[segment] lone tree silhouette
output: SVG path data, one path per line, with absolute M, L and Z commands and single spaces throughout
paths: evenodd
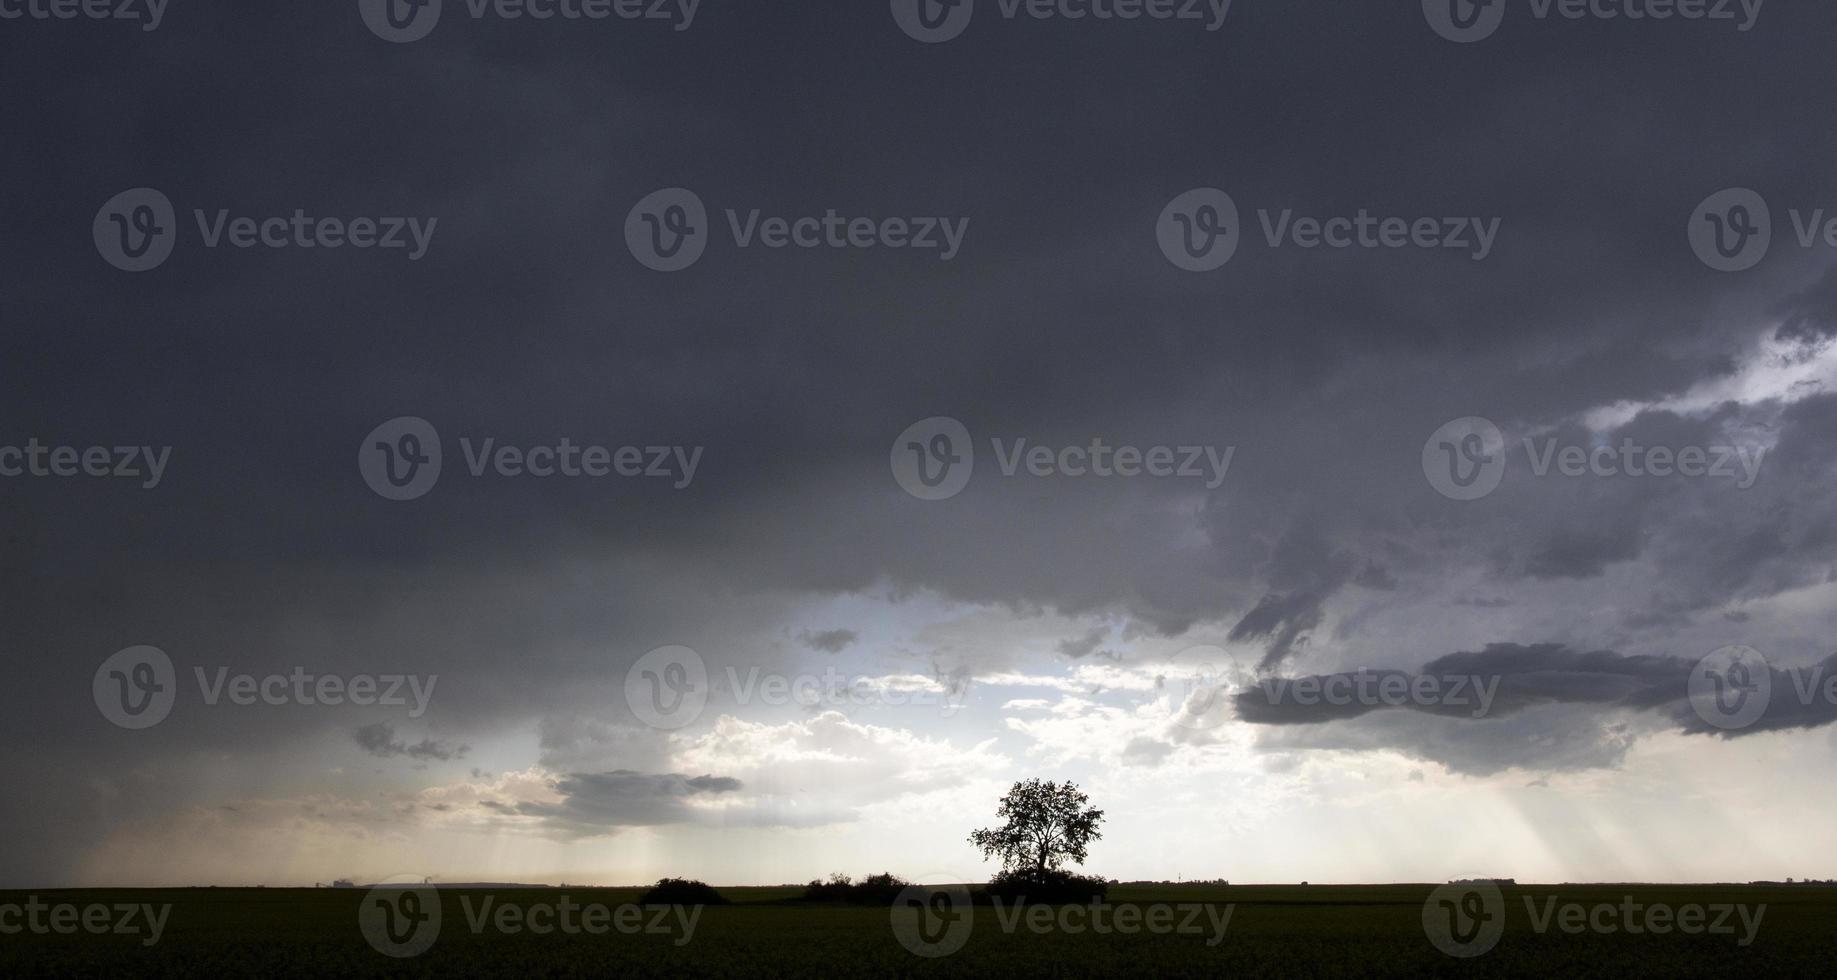
M 1089 798 L 1070 781 L 1061 784 L 1035 779 L 1015 783 L 1000 802 L 997 815 L 1006 821 L 1002 827 L 975 830 L 968 840 L 983 852 L 986 859 L 1000 857 L 1005 872 L 1031 872 L 1038 877 L 1058 870 L 1066 859 L 1081 865 L 1086 859 L 1089 842 L 1102 838 L 1097 827 L 1105 812 L 1089 806 Z

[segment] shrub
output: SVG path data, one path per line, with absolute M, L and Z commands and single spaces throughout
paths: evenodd
M 884 873 L 868 876 L 855 885 L 850 900 L 858 904 L 890 906 L 898 896 L 910 883 L 890 873 Z
M 807 901 L 845 901 L 853 885 L 851 876 L 834 872 L 827 881 L 819 879 L 813 880 L 807 885 L 803 899 Z
M 1001 872 L 983 890 L 982 895 L 989 900 L 1000 899 L 1005 905 L 1024 901 L 1037 904 L 1085 904 L 1107 900 L 1109 882 L 1100 877 L 1082 875 L 1060 870 L 1041 870 L 1028 868 Z
M 683 906 L 728 904 L 727 900 L 712 887 L 703 882 L 678 878 L 662 878 L 640 898 L 638 905 L 679 905 Z
M 890 906 L 900 892 L 910 883 L 890 873 L 867 876 L 857 883 L 849 875 L 835 873 L 827 881 L 815 880 L 807 885 L 803 900 L 817 902 L 845 902 L 850 904 Z

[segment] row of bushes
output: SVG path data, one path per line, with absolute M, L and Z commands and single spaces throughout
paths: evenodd
M 972 893 L 973 900 L 980 904 L 988 904 L 998 899 L 1006 905 L 1023 901 L 1035 903 L 1086 903 L 1106 900 L 1110 883 L 1101 878 L 1054 870 L 1039 871 L 1027 869 L 999 873 L 983 888 Z M 858 882 L 843 874 L 834 874 L 826 881 L 819 880 L 808 883 L 802 900 L 814 902 L 838 902 L 862 905 L 889 906 L 910 883 L 892 874 L 871 875 Z
M 806 887 L 802 900 L 816 902 L 839 902 L 864 905 L 890 905 L 902 890 L 911 883 L 890 873 L 870 875 L 855 883 L 848 875 L 838 873 L 831 875 L 827 881 L 813 880 Z
M 1102 878 L 1055 870 L 1038 871 L 1030 869 L 1000 873 L 983 890 L 975 896 L 978 903 L 1000 899 L 1005 905 L 1020 902 L 1085 904 L 1107 900 L 1109 882 Z
M 640 898 L 638 905 L 727 905 L 729 901 L 715 889 L 704 882 L 679 878 L 662 878 Z
M 977 904 L 988 904 L 998 900 L 1007 905 L 1020 902 L 1084 904 L 1107 899 L 1109 883 L 1102 878 L 1080 875 L 1065 871 L 1037 871 L 1030 869 L 999 873 L 985 887 L 971 894 Z M 865 877 L 858 882 L 844 874 L 832 874 L 828 880 L 814 880 L 806 886 L 802 901 L 877 906 L 890 906 L 910 882 L 888 872 Z M 639 899 L 640 905 L 724 905 L 729 903 L 717 890 L 703 882 L 678 878 L 663 878 Z

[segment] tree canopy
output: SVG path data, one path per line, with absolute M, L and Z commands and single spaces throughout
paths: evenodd
M 1102 838 L 1098 826 L 1105 812 L 1089 805 L 1089 797 L 1068 780 L 1063 784 L 1035 779 L 1015 783 L 999 804 L 997 816 L 1005 821 L 1000 827 L 975 830 L 968 840 L 984 853 L 985 859 L 1000 857 L 1005 871 L 1031 870 L 1035 872 L 1057 871 L 1065 861 L 1081 864 L 1086 860 L 1089 842 Z

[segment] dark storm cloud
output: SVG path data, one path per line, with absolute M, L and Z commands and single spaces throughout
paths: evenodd
M 1651 713 L 1659 724 L 1692 734 L 1709 734 L 1732 738 L 1772 731 L 1820 727 L 1837 721 L 1837 700 L 1831 699 L 1827 684 L 1837 677 L 1837 653 L 1803 668 L 1769 667 L 1770 685 L 1765 710 L 1739 727 L 1726 728 L 1711 724 L 1690 704 L 1689 681 L 1697 660 L 1668 656 L 1629 656 L 1610 651 L 1577 651 L 1558 644 L 1524 645 L 1499 642 L 1479 651 L 1454 653 L 1430 660 L 1417 671 L 1378 670 L 1263 680 L 1233 695 L 1239 718 L 1257 725 L 1315 725 L 1352 720 L 1375 713 L 1403 710 L 1467 721 L 1475 729 L 1536 709 L 1553 706 L 1592 706 L 1608 712 Z M 1405 693 L 1405 686 L 1423 678 L 1434 682 L 1421 697 Z M 1524 764 L 1524 757 L 1507 753 L 1493 760 L 1500 765 Z M 1394 691 L 1382 692 L 1388 678 Z
M 1617 767 L 1640 735 L 1653 729 L 1650 720 L 1635 716 L 1629 720 L 1606 717 L 1593 705 L 1553 704 L 1543 708 L 1478 724 L 1460 719 L 1414 712 L 1379 712 L 1349 723 L 1326 725 L 1268 726 L 1257 730 L 1256 746 L 1267 753 L 1295 753 L 1311 751 L 1398 752 L 1413 758 L 1432 761 L 1457 774 L 1488 777 L 1513 769 L 1550 772 L 1568 772 Z
M 1074 660 L 1082 659 L 1100 651 L 1100 649 L 1108 639 L 1111 631 L 1108 625 L 1091 629 L 1080 636 L 1061 641 L 1057 648 L 1060 653 Z
M 853 630 L 837 628 L 812 632 L 808 630 L 800 631 L 798 638 L 805 645 L 811 649 L 829 653 L 839 653 L 856 642 L 859 634 Z
M 686 821 L 694 816 L 693 801 L 715 799 L 741 790 L 740 780 L 709 775 L 654 774 L 622 770 L 602 773 L 571 774 L 555 781 L 554 787 L 564 799 L 557 803 L 520 803 L 514 809 L 520 815 L 541 817 L 547 824 L 574 835 L 591 836 L 626 827 L 661 825 Z
M 1813 342 L 1828 340 L 1837 335 L 1837 273 L 1826 273 L 1818 281 L 1781 303 L 1784 318 L 1776 334 L 1782 340 L 1800 342 Z
M 1232 630 L 1229 638 L 1234 641 L 1266 640 L 1267 652 L 1260 666 L 1267 668 L 1275 666 L 1291 652 L 1319 623 L 1321 607 L 1326 597 L 1316 593 L 1305 592 L 1292 595 L 1267 594 L 1255 608 L 1245 615 Z
M 465 756 L 470 751 L 469 746 L 452 744 L 428 738 L 411 744 L 397 737 L 393 726 L 386 723 L 375 723 L 358 728 L 353 735 L 357 744 L 370 754 L 382 758 L 390 758 L 402 756 L 417 760 L 433 760 L 446 761 Z
M 1534 578 L 1588 578 L 1602 574 L 1609 563 L 1630 560 L 1638 556 L 1641 539 L 1639 526 L 1617 521 L 1606 521 L 1593 526 L 1575 526 L 1559 528 L 1548 533 L 1527 560 L 1524 574 Z
M 0 802 L 0 830 L 38 844 L 0 857 L 0 883 L 51 881 L 125 818 L 109 804 L 155 771 L 170 777 L 148 806 L 180 806 L 207 781 L 171 771 L 198 748 L 273 752 L 378 721 L 337 713 L 179 710 L 146 738 L 110 729 L 89 704 L 90 672 L 114 649 L 150 641 L 191 665 L 441 672 L 441 740 L 472 739 L 609 700 L 633 658 L 772 606 L 755 596 L 838 595 L 882 581 L 968 601 L 1111 615 L 1168 635 L 1217 621 L 1275 665 L 1297 656 L 1348 591 L 1406 589 L 1468 550 L 1498 558 L 1486 595 L 1654 562 L 1651 590 L 1612 597 L 1640 635 L 1830 577 L 1831 398 L 1800 401 L 1778 419 L 1778 470 L 1746 497 L 1649 485 L 1506 488 L 1493 510 L 1452 508 L 1425 487 L 1414 455 L 1437 424 L 1468 414 L 1553 426 L 1596 406 L 1657 398 L 1730 373 L 1758 308 L 1784 317 L 1784 339 L 1829 338 L 1831 285 L 1816 257 L 1787 250 L 1743 277 L 1709 274 L 1682 243 L 1689 211 L 1711 190 L 1745 183 L 1784 205 L 1834 203 L 1830 4 L 1780 5 L 1751 34 L 1525 22 L 1476 47 L 1436 39 L 1412 3 L 1240 2 L 1217 34 L 1089 23 L 974 31 L 946 46 L 911 43 L 877 4 L 706 4 L 689 32 L 455 22 L 415 45 L 380 43 L 339 3 L 175 6 L 157 33 L 9 22 L 0 33 L 6 149 L 0 155 L 7 330 L 0 344 L 0 446 L 36 437 L 79 445 L 172 444 L 174 460 L 154 493 L 79 480 L 0 483 L 0 624 L 14 678 L 0 712 L 0 763 L 49 803 Z M 970 216 L 964 254 L 948 265 L 900 255 L 711 250 L 702 267 L 665 277 L 634 263 L 620 241 L 625 212 L 647 192 L 681 184 L 720 208 Z M 932 506 L 904 496 L 887 477 L 888 442 L 916 418 L 955 415 L 978 437 L 1237 445 L 1237 461 L 1220 489 L 997 479 L 988 460 L 959 499 Z M 128 276 L 103 264 L 88 238 L 96 208 L 117 191 L 161 187 L 181 209 L 439 216 L 434 247 L 413 264 L 371 254 L 181 249 L 157 272 Z M 706 446 L 693 487 L 466 478 L 458 436 Z M 1255 209 L 1500 216 L 1499 248 L 1484 264 L 1441 253 L 1267 249 Z M 1251 230 L 1241 255 L 1213 276 L 1172 269 L 1145 232 L 1169 197 L 1211 183 L 1235 195 Z M 353 465 L 359 440 L 378 423 L 406 413 L 429 418 L 449 441 L 448 474 L 426 499 L 395 505 L 369 492 Z M 575 784 L 583 826 L 611 818 L 615 796 L 674 798 L 631 779 Z M 627 750 L 616 735 L 545 730 L 545 757 Z
M 1296 650 L 1319 624 L 1324 604 L 1360 570 L 1350 554 L 1335 548 L 1314 517 L 1301 517 L 1274 544 L 1268 563 L 1258 571 L 1272 589 L 1233 628 L 1229 638 L 1235 641 L 1264 641 L 1265 655 L 1260 666 L 1265 670 L 1278 664 Z

